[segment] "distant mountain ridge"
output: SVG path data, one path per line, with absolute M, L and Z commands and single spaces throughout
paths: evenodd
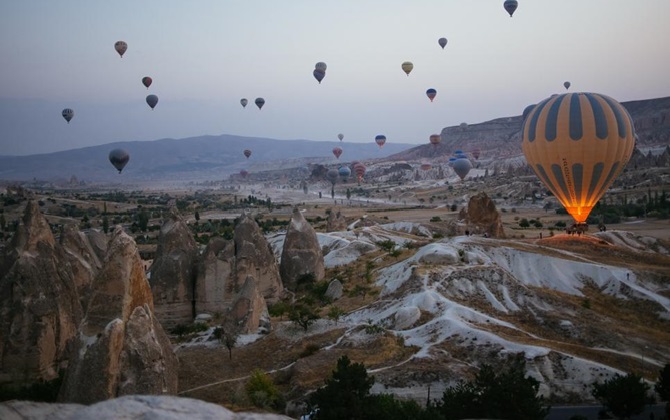
M 165 139 L 150 141 L 119 142 L 46 154 L 22 156 L 0 156 L 0 180 L 69 180 L 73 175 L 80 181 L 107 182 L 120 180 L 119 176 L 108 160 L 108 153 L 115 148 L 123 148 L 129 152 L 131 159 L 121 175 L 125 181 L 221 179 L 245 169 L 251 172 L 286 167 L 284 162 L 289 161 L 293 167 L 314 163 L 331 164 L 355 160 L 381 158 L 411 148 L 412 144 L 388 143 L 381 149 L 374 143 L 357 143 L 333 141 L 323 142 L 304 140 L 281 140 L 230 135 L 202 136 L 181 139 Z M 338 161 L 331 153 L 335 145 L 345 150 Z M 247 159 L 243 154 L 244 149 L 251 149 L 252 155 Z

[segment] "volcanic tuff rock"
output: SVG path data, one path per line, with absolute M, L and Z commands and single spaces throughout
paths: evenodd
M 322 251 L 317 238 L 316 233 L 309 223 L 305 220 L 302 214 L 297 207 L 294 209 L 290 224 L 289 224 L 283 246 L 281 259 L 280 270 L 282 280 L 288 289 L 295 289 L 299 277 L 304 274 L 313 273 L 315 277 L 315 281 L 319 281 L 323 279 L 325 275 L 324 261 Z
M 504 231 L 500 214 L 496 209 L 495 203 L 483 192 L 470 198 L 467 209 L 462 209 L 458 217 L 467 223 L 467 228 L 471 234 L 486 234 L 490 237 L 499 238 L 505 238 Z
M 198 266 L 195 293 L 195 299 L 196 313 L 206 313 L 210 314 L 223 313 L 231 306 L 235 292 L 234 272 L 235 268 L 235 249 L 234 242 L 216 236 L 210 240 L 199 261 Z
M 255 333 L 261 327 L 269 331 L 271 325 L 267 307 L 265 300 L 259 291 L 257 283 L 252 276 L 248 276 L 233 305 L 229 314 L 237 326 L 240 333 L 245 334 Z
M 326 230 L 327 232 L 340 231 L 344 231 L 347 227 L 347 223 L 345 218 L 340 211 L 335 212 L 331 211 L 328 215 L 327 219 Z
M 235 283 L 239 287 L 246 279 L 250 275 L 256 279 L 260 292 L 267 301 L 272 303 L 278 300 L 284 289 L 280 276 L 276 260 L 271 248 L 254 219 L 246 213 L 240 219 L 234 231 L 235 252 L 236 256 Z
M 253 413 L 235 413 L 219 405 L 214 404 L 194 399 L 169 396 L 131 395 L 97 403 L 90 406 L 84 406 L 77 404 L 54 404 L 23 401 L 11 401 L 0 403 L 0 418 L 7 420 L 23 420 L 27 419 L 36 420 L 48 419 L 53 420 L 88 420 L 92 419 L 103 420 L 134 419 L 182 419 L 257 420 L 280 420 L 289 418 L 281 415 Z
M 196 275 L 196 267 L 198 255 L 198 246 L 185 222 L 173 208 L 168 220 L 161 227 L 155 259 L 150 269 L 150 283 L 156 309 L 156 315 L 164 327 L 171 328 L 178 324 L 191 322 L 193 318 L 194 283 Z
M 47 221 L 40 213 L 38 204 L 31 200 L 26 207 L 22 223 L 0 262 L 0 359 L 0 382 L 29 383 L 39 379 L 50 380 L 55 378 L 60 367 L 66 361 L 69 344 L 73 339 L 82 316 L 82 311 L 70 265 L 61 246 L 55 241 Z
M 76 225 L 67 223 L 64 227 L 60 237 L 59 243 L 63 246 L 67 259 L 71 266 L 74 280 L 83 311 L 85 312 L 90 295 L 90 290 L 91 284 L 101 267 L 101 261 L 91 244 L 87 235 L 79 231 Z
M 117 227 L 110 242 L 108 254 L 98 275 L 94 280 L 91 300 L 85 317 L 79 328 L 78 342 L 60 392 L 60 399 L 67 402 L 92 403 L 123 395 L 176 393 L 178 362 L 172 350 L 170 342 L 157 319 L 153 315 L 153 299 L 134 240 Z

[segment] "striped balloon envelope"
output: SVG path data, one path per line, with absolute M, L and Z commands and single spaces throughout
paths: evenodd
M 560 95 L 554 95 L 539 103 L 529 111 L 522 128 L 522 149 L 529 164 L 539 178 L 563 205 L 577 223 L 585 223 L 592 209 L 626 165 L 632 154 L 635 144 L 635 135 L 633 121 L 626 109 L 614 99 L 604 95 L 593 93 L 568 93 Z

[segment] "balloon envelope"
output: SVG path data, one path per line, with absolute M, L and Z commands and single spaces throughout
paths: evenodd
M 339 176 L 339 172 L 338 170 L 333 168 L 328 170 L 326 176 L 329 181 L 334 185 L 337 181 Z
M 116 169 L 117 169 L 120 174 L 124 168 L 129 160 L 129 154 L 125 150 L 121 149 L 113 149 L 109 154 L 109 160 Z
M 240 175 L 244 178 L 246 178 L 248 175 L 249 174 L 247 170 L 242 169 L 242 170 L 239 171 Z
M 246 98 L 242 98 L 240 101 L 240 102 L 243 107 L 243 108 L 247 106 L 248 102 L 248 100 Z
M 63 118 L 67 121 L 68 124 L 70 122 L 74 115 L 74 111 L 73 110 L 69 108 L 66 108 L 62 110 L 62 114 Z
M 248 159 L 251 155 L 252 154 L 251 150 L 247 149 L 246 148 L 243 152 L 244 156 Z
M 332 150 L 333 155 L 338 159 L 340 159 L 339 158 L 343 152 L 343 150 L 339 147 L 334 147 Z
M 377 145 L 381 148 L 385 144 L 386 140 L 386 136 L 384 135 L 378 135 L 375 137 L 375 141 Z
M 361 163 L 355 163 L 357 164 L 353 165 L 353 170 L 357 177 L 359 183 L 362 179 L 364 175 L 366 170 L 365 166 Z
M 479 148 L 474 148 L 472 151 L 472 156 L 476 159 L 478 160 L 480 156 L 481 152 L 481 149 Z
M 313 75 L 315 78 L 319 83 L 319 85 L 325 76 L 325 71 L 318 69 L 314 69 L 313 74 Z
M 427 97 L 430 99 L 431 103 L 436 96 L 437 92 L 435 89 L 431 88 L 427 90 L 426 93 Z
M 429 138 L 430 143 L 434 146 L 437 146 L 441 141 L 441 136 L 438 134 L 431 134 Z
M 632 155 L 635 143 L 635 132 L 632 119 L 624 107 L 612 98 L 597 93 L 567 93 L 549 97 L 540 103 L 531 110 L 522 127 L 522 149 L 527 161 L 538 177 L 562 204 L 577 223 L 584 223 L 595 205 L 622 170 Z
M 262 109 L 262 108 L 265 103 L 265 102 L 264 98 L 260 97 L 255 99 L 255 103 L 259 109 L 259 110 Z
M 403 62 L 401 66 L 402 70 L 409 76 L 409 75 L 413 68 L 413 63 L 408 61 L 404 62 Z
M 348 179 L 351 174 L 351 172 L 350 168 L 346 166 L 343 166 L 339 168 L 338 172 L 341 178 L 344 179 Z
M 345 136 L 341 133 L 339 134 L 337 135 L 339 136 L 337 136 L 340 141 L 342 141 L 344 137 Z
M 142 84 L 148 89 L 152 83 L 152 78 L 147 76 L 146 76 L 142 78 Z
M 565 89 L 568 90 L 570 88 L 571 84 L 569 81 L 565 81 L 563 85 L 564 85 Z
M 117 53 L 122 57 L 127 50 L 128 45 L 127 44 L 126 42 L 122 41 L 117 41 L 114 45 L 114 47 Z
M 150 109 L 154 109 L 158 102 L 158 98 L 157 96 L 152 94 L 147 96 L 146 99 L 147 104 L 152 108 Z
M 318 62 L 315 64 L 315 68 L 316 70 L 320 70 L 324 72 L 327 70 L 327 64 L 324 62 Z
M 447 44 L 447 38 L 441 37 L 443 38 L 439 38 L 438 43 L 441 47 L 443 50 Z
M 504 8 L 509 14 L 511 18 L 518 6 L 518 1 L 516 0 L 505 0 L 504 3 Z
M 471 162 L 466 158 L 462 157 L 458 158 L 454 161 L 452 166 L 455 172 L 460 178 L 462 181 L 467 175 L 472 167 Z

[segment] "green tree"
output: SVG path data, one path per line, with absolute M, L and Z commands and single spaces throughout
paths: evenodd
M 335 322 L 336 326 L 341 317 L 345 314 L 345 311 L 341 308 L 337 306 L 333 305 L 330 309 L 327 314 L 327 317 Z
M 530 223 L 529 222 L 526 218 L 522 218 L 518 223 L 521 228 L 526 228 L 530 227 Z
M 239 335 L 239 329 L 235 327 L 233 322 L 228 321 L 221 325 L 215 328 L 213 332 L 214 337 L 220 342 L 225 345 L 228 350 L 229 354 L 229 360 L 232 360 L 232 349 L 236 346 Z
M 259 369 L 255 369 L 252 373 L 248 381 L 245 386 L 246 393 L 253 405 L 257 407 L 266 409 L 271 408 L 275 409 L 279 408 L 280 396 L 278 389 L 268 374 Z
M 350 200 L 351 198 L 351 192 L 349 188 L 347 188 L 346 191 L 346 196 L 347 200 Z
M 374 377 L 369 377 L 365 365 L 358 363 L 352 363 L 346 355 L 338 359 L 336 368 L 330 378 L 326 380 L 325 386 L 314 392 L 310 398 L 310 403 L 319 408 L 314 416 L 314 420 L 349 419 L 363 419 L 366 402 L 370 389 L 374 383 Z
M 666 363 L 663 369 L 659 371 L 659 375 L 656 383 L 654 388 L 661 400 L 666 402 L 666 406 L 665 408 L 666 414 L 666 418 L 670 419 L 670 363 Z
M 446 389 L 439 407 L 442 414 L 446 419 L 477 418 L 528 419 L 542 419 L 548 414 L 549 408 L 545 406 L 543 397 L 538 396 L 539 382 L 533 378 L 525 376 L 525 359 L 522 353 L 511 357 L 506 361 L 502 369 L 495 369 L 489 365 L 483 365 L 477 374 L 474 381 L 469 383 L 461 382 L 457 386 Z
M 198 211 L 195 211 L 194 218 L 195 216 L 196 223 L 199 222 L 200 218 L 200 215 Z
M 641 413 L 646 405 L 654 402 L 653 398 L 647 395 L 650 388 L 648 384 L 643 381 L 642 377 L 636 374 L 629 373 L 625 377 L 618 374 L 602 383 L 593 384 L 592 395 L 605 406 L 613 414 L 619 418 L 629 418 L 633 415 Z
M 138 226 L 141 231 L 146 232 L 148 227 L 149 217 L 149 213 L 143 209 L 139 212 L 138 217 Z
M 104 233 L 107 234 L 109 231 L 109 220 L 107 216 L 105 214 L 102 219 L 102 228 Z
M 4 216 L 4 214 L 0 214 L 0 230 L 4 231 L 6 227 L 6 220 Z
M 289 313 L 289 320 L 302 328 L 306 332 L 308 329 L 319 317 L 312 308 L 306 305 L 300 304 L 296 304 L 291 309 Z

